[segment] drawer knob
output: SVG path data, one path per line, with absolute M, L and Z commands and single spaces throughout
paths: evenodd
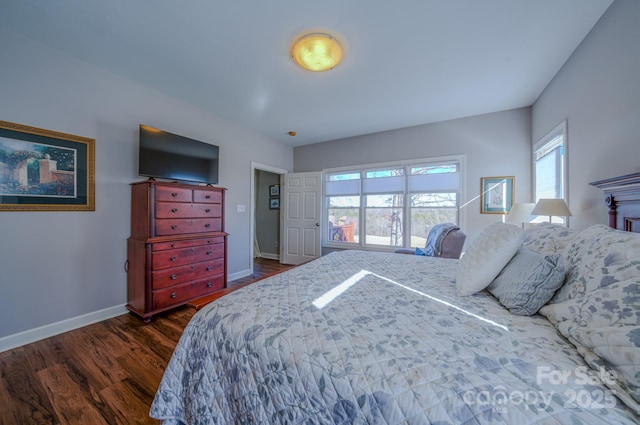
M 171 280 L 175 280 L 177 279 L 177 275 L 174 274 L 170 276 Z
M 204 212 L 209 213 L 211 210 L 207 208 L 207 209 L 204 210 L 206 211 Z
M 172 192 L 171 195 L 173 197 L 177 197 L 178 195 L 178 193 L 176 192 Z
M 211 265 L 210 267 L 209 265 L 207 268 L 207 271 L 211 271 L 212 269 Z
M 207 251 L 207 255 L 212 255 L 212 251 Z
M 172 260 L 172 262 L 177 260 L 178 259 L 174 256 L 173 255 L 170 259 L 171 262 Z
M 176 298 L 177 296 L 177 294 L 176 293 L 172 293 L 171 296 L 171 298 Z
M 209 228 L 211 226 L 210 223 L 206 223 L 205 226 L 205 228 Z
M 211 195 L 205 195 L 206 200 L 207 199 L 210 199 L 211 197 Z
M 171 211 L 175 213 L 176 212 L 179 210 L 176 208 L 172 208 L 172 210 Z
M 208 282 L 207 285 L 207 287 L 211 288 L 212 287 L 212 283 L 210 282 Z
M 175 230 L 179 227 L 177 225 L 173 225 L 170 227 L 174 230 Z

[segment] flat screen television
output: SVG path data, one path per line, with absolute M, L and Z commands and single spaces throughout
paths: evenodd
M 190 182 L 210 184 L 218 184 L 219 156 L 219 146 L 181 136 L 141 124 L 139 134 L 139 166 L 138 171 L 140 176 Z

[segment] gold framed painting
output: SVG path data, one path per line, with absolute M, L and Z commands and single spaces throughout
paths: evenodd
M 17 124 L 0 120 L 0 211 L 95 211 L 95 140 L 89 138 Z

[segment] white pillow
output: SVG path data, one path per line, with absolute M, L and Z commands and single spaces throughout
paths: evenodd
M 515 226 L 499 222 L 487 227 L 476 237 L 460 260 L 456 278 L 456 292 L 458 296 L 468 296 L 480 291 L 487 287 L 495 278 L 516 253 L 521 243 L 524 234 L 523 230 Z

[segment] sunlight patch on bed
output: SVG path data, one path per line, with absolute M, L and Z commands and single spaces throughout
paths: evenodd
M 319 309 L 323 308 L 343 293 L 367 276 L 371 275 L 388 282 L 423 296 L 475 318 L 479 320 L 507 331 L 510 331 L 507 327 L 492 320 L 488 319 L 466 310 L 456 305 L 432 296 L 410 287 L 406 286 L 388 278 L 366 270 L 361 270 L 350 277 L 315 300 L 313 301 L 313 305 Z
M 313 305 L 320 309 L 324 307 L 362 279 L 366 276 L 372 273 L 365 270 L 361 270 L 347 279 L 318 298 L 313 301 Z

